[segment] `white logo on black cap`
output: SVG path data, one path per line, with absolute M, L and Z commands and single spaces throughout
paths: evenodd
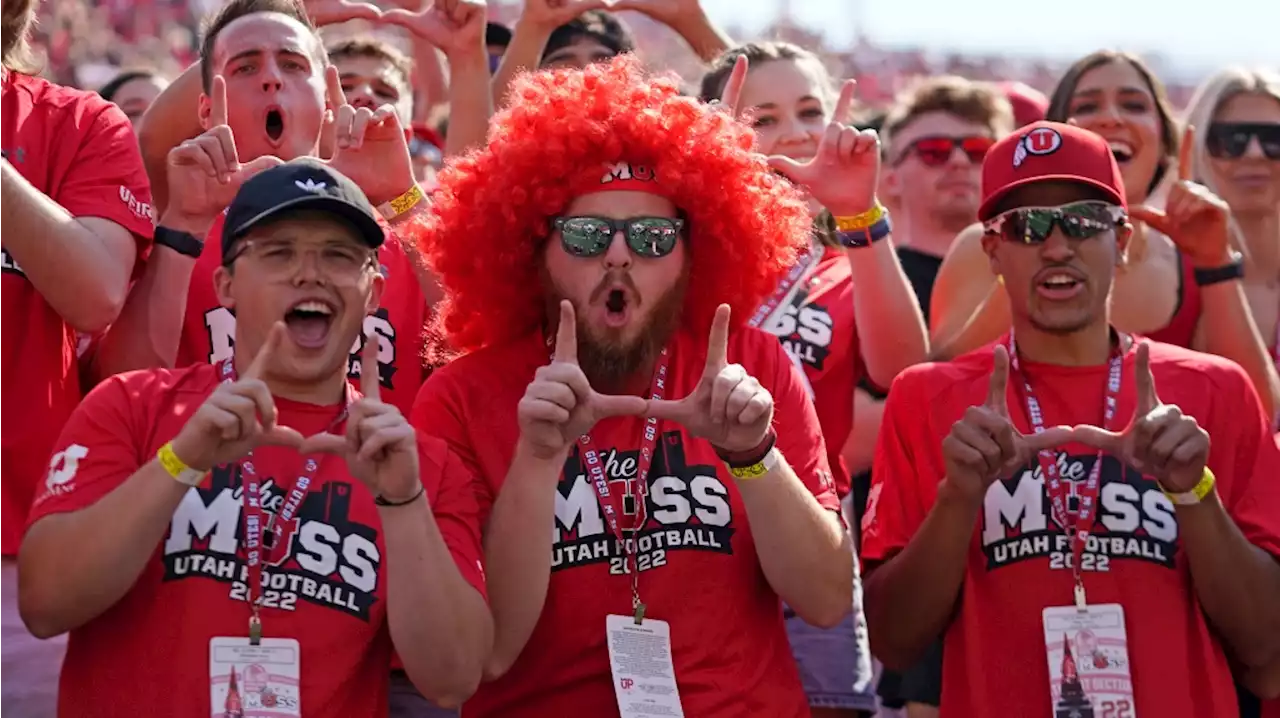
M 327 186 L 325 182 L 317 182 L 313 179 L 309 178 L 304 182 L 301 180 L 295 180 L 295 185 L 305 191 L 316 193 L 322 192 Z
M 1015 168 L 1020 167 L 1030 154 L 1035 155 L 1048 155 L 1057 151 L 1062 145 L 1062 136 L 1052 128 L 1042 127 L 1034 130 L 1022 137 L 1015 149 L 1012 163 Z

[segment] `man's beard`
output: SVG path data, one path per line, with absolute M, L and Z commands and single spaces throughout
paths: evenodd
M 971 208 L 949 206 L 936 209 L 934 213 L 934 220 L 937 226 L 945 230 L 952 231 L 958 234 L 974 222 L 977 215 L 977 206 L 975 205 Z
M 593 388 L 602 393 L 627 393 L 638 378 L 637 373 L 650 367 L 679 327 L 687 288 L 687 274 L 682 274 L 675 285 L 654 302 L 645 322 L 633 339 L 626 341 L 622 336 L 630 327 L 598 330 L 588 325 L 585 308 L 575 304 L 575 314 L 577 318 L 578 363 Z M 560 302 L 566 298 L 544 270 L 544 286 L 548 288 L 548 316 L 558 316 Z M 629 276 L 623 276 L 622 282 L 634 288 Z M 601 284 L 606 285 L 612 283 L 615 277 L 606 277 Z

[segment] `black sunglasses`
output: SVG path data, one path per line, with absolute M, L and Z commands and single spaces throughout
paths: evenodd
M 1007 241 L 1025 244 L 1039 244 L 1046 241 L 1056 225 L 1069 239 L 1088 239 L 1113 229 L 1123 223 L 1126 215 L 1122 207 L 1102 201 L 1090 200 L 1053 207 L 1034 207 L 1011 209 L 984 222 L 984 231 L 989 234 L 995 234 Z
M 566 252 L 579 257 L 595 257 L 605 252 L 618 232 L 624 232 L 627 244 L 634 253 L 642 257 L 657 258 L 671 254 L 684 224 L 684 219 L 664 217 L 639 217 L 620 219 L 592 216 L 555 217 L 553 227 L 560 232 L 562 245 Z
M 1218 159 L 1238 159 L 1244 155 L 1251 140 L 1256 137 L 1266 157 L 1270 160 L 1280 160 L 1280 123 L 1235 123 L 1224 122 L 1211 124 L 1206 137 L 1206 149 L 1211 156 Z

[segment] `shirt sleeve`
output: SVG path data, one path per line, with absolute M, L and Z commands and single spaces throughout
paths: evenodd
M 483 596 L 487 596 L 483 564 L 478 512 L 475 495 L 471 487 L 473 479 L 471 474 L 443 440 L 429 436 L 417 430 L 422 479 L 431 509 L 442 536 L 463 578 Z
M 467 421 L 463 414 L 454 379 L 455 372 L 446 367 L 431 374 L 424 383 L 417 396 L 410 419 L 412 425 L 419 431 L 438 438 L 445 443 L 470 479 L 470 485 L 481 527 L 486 522 L 496 499 L 496 494 L 485 478 L 467 429 Z
M 916 453 L 911 427 L 926 421 L 919 411 L 924 404 L 914 396 L 914 388 L 900 376 L 888 394 L 873 461 L 872 478 L 867 507 L 863 515 L 860 554 L 865 560 L 884 561 L 906 546 L 927 514 L 927 508 L 922 500 L 924 493 L 919 468 L 927 462 Z
M 1209 465 L 1218 480 L 1219 498 L 1248 541 L 1280 559 L 1280 454 L 1268 420 L 1252 383 L 1240 368 L 1233 367 L 1217 394 L 1225 399 L 1215 412 L 1215 425 L 1208 430 L 1212 441 Z
M 770 389 L 774 399 L 775 409 L 773 423 L 777 436 L 777 447 L 797 476 L 824 508 L 839 513 L 840 505 L 816 411 L 804 385 L 800 371 L 785 353 L 785 349 L 773 336 L 762 334 L 767 341 L 763 351 L 765 368 L 772 364 L 773 381 Z
M 69 418 L 55 446 L 43 485 L 37 487 L 36 498 L 28 518 L 28 526 L 50 514 L 72 512 L 91 506 L 134 474 L 151 457 L 143 457 L 138 437 L 146 433 L 138 431 L 126 379 L 137 374 L 111 377 L 90 392 Z
M 108 103 L 90 122 L 75 154 L 52 198 L 72 215 L 78 217 L 96 217 L 112 221 L 130 231 L 137 241 L 138 255 L 136 266 L 140 266 L 150 250 L 153 236 L 154 218 L 151 190 L 133 129 L 127 118 L 119 108 Z

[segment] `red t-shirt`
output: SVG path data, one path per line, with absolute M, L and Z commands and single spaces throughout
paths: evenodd
M 379 340 L 379 376 L 384 400 L 396 406 L 407 415 L 426 374 L 423 361 L 424 331 L 429 312 L 413 267 L 398 239 L 388 231 L 388 238 L 379 250 L 379 258 L 386 280 L 379 310 L 364 318 L 364 334 L 375 334 Z M 194 266 L 188 292 L 187 311 L 175 365 L 182 367 L 197 363 L 216 363 L 231 355 L 234 346 L 235 318 L 231 311 L 220 304 L 214 290 L 213 273 L 222 263 L 221 238 L 225 215 L 220 215 L 208 233 L 202 254 Z M 358 380 L 360 369 L 360 352 L 364 340 L 361 336 L 351 350 L 349 377 Z
M 663 423 L 648 480 L 647 521 L 638 538 L 639 590 L 650 617 L 670 623 L 675 671 L 685 714 L 702 718 L 757 716 L 780 718 L 807 716 L 809 711 L 783 624 L 780 601 L 761 570 L 740 492 L 708 442 L 690 437 L 681 426 Z M 468 717 L 545 718 L 618 716 L 605 641 L 606 615 L 631 613 L 630 581 L 622 574 L 624 564 L 576 449 L 568 458 L 558 490 L 552 540 L 552 567 L 547 599 L 534 632 L 510 671 L 497 681 L 483 685 L 463 709 Z M 515 408 L 538 368 L 549 362 L 543 337 L 531 336 L 517 342 L 469 354 L 436 371 L 425 384 L 413 411 L 414 424 L 446 439 L 477 479 L 481 517 L 486 520 L 511 464 L 519 433 Z M 818 423 L 795 367 L 771 334 L 744 328 L 730 335 L 728 360 L 742 364 L 775 397 L 778 446 L 805 485 L 826 509 L 839 511 Z M 626 527 L 644 419 L 614 417 L 592 430 L 592 442 L 615 489 L 610 495 Z M 672 344 L 666 397 L 682 398 L 693 390 L 705 366 L 705 340 L 681 333 Z
M 177 507 L 168 531 L 133 587 L 113 607 L 71 633 L 60 683 L 59 714 L 84 718 L 131 718 L 138 715 L 211 716 L 208 664 L 211 637 L 246 635 L 248 618 L 241 516 L 243 489 L 238 465 L 215 468 Z M 296 638 L 301 645 L 303 715 L 339 717 L 385 715 L 391 647 L 386 610 L 386 547 L 372 493 L 349 474 L 343 460 L 325 456 L 292 525 L 285 528 L 290 547 L 285 559 L 266 568 L 270 589 L 264 592 L 263 636 Z M 202 364 L 179 370 L 147 370 L 114 376 L 92 390 L 68 422 L 41 496 L 33 506 L 31 522 L 53 513 L 75 511 L 90 506 L 124 482 L 182 428 L 217 385 L 216 367 Z M 464 578 L 484 595 L 477 514 L 468 474 L 442 441 L 418 433 L 422 479 L 439 528 Z M 252 457 L 264 487 L 264 506 L 277 512 L 301 467 L 302 458 L 290 449 L 263 446 Z M 339 409 L 276 399 L 280 422 L 307 435 L 330 429 Z
M 150 250 L 153 228 L 150 188 L 130 122 L 120 109 L 94 93 L 52 84 L 43 79 L 5 71 L 0 99 L 0 139 L 6 160 L 35 187 L 76 217 L 94 217 L 110 220 L 133 233 L 137 242 L 136 274 Z M 3 527 L 2 554 L 16 555 L 33 494 L 47 467 L 52 443 L 81 397 L 77 364 L 77 333 L 44 299 L 7 250 L 0 250 L 0 322 L 5 328 L 0 373 L 3 377 L 3 453 L 0 462 L 0 511 Z
M 1070 552 L 1068 539 L 1055 522 L 1038 464 L 1034 459 L 1014 478 L 994 483 L 988 491 L 973 537 L 957 614 L 945 633 L 942 716 L 1049 716 L 1051 708 L 1042 609 L 1072 604 L 1072 571 L 1062 567 Z M 1098 520 L 1081 563 L 1090 604 L 1121 603 L 1124 608 L 1137 715 L 1167 718 L 1226 718 L 1237 715 L 1236 695 L 1222 644 L 1210 627 L 1196 598 L 1173 507 L 1154 480 L 1106 456 L 1102 467 Z M 862 556 L 881 561 L 906 545 L 929 513 L 945 470 L 940 443 L 968 407 L 984 402 L 992 365 L 991 346 L 943 364 L 921 364 L 900 374 L 890 391 L 876 454 L 868 508 L 863 523 Z M 1151 343 L 1151 367 L 1160 399 L 1194 417 L 1213 439 L 1209 461 L 1222 502 L 1249 541 L 1280 557 L 1280 490 L 1276 446 L 1248 376 L 1230 361 L 1165 344 Z M 1028 363 L 1026 367 L 1048 426 L 1101 423 L 1108 366 L 1068 367 Z M 1059 452 L 1058 467 L 1072 488 L 1086 477 L 1098 453 L 1077 444 Z M 1135 403 L 1134 349 L 1126 355 L 1116 417 L 1121 426 L 1133 415 Z M 1011 376 L 1007 396 L 1013 423 L 1024 433 L 1030 431 L 1020 380 Z
M 803 280 L 788 304 L 781 305 L 760 327 L 777 336 L 786 350 L 803 368 L 813 393 L 813 401 L 822 430 L 828 457 L 839 496 L 844 497 L 851 489 L 851 476 L 840 453 L 853 427 L 853 390 L 866 371 L 859 350 L 853 307 L 853 290 L 850 264 L 841 249 L 827 248 L 822 258 Z

